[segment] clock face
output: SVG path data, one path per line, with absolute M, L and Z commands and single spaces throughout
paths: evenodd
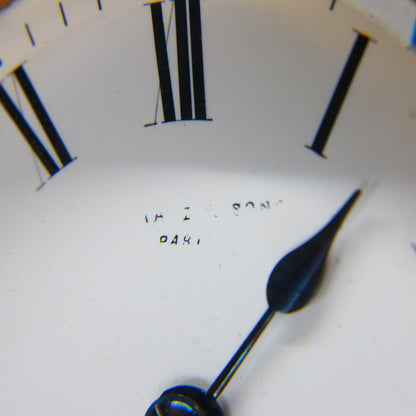
M 2 194 L 0 224 L 0 413 L 6 415 L 144 415 L 150 404 L 167 388 L 185 383 L 207 390 L 265 310 L 267 278 L 278 260 L 321 228 L 358 186 L 364 191 L 330 250 L 321 291 L 307 307 L 293 314 L 276 316 L 217 402 L 227 414 L 245 416 L 260 414 L 349 414 L 411 415 L 416 407 L 412 384 L 416 368 L 415 350 L 416 236 L 414 179 L 416 175 L 416 56 L 374 21 L 339 1 L 195 0 L 144 4 L 129 0 L 75 1 L 16 1 L 0 12 L 0 190 Z

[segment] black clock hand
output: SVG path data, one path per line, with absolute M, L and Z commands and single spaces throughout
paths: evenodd
M 226 386 L 240 365 L 271 320 L 276 312 L 290 313 L 298 310 L 305 306 L 311 299 L 322 281 L 322 272 L 326 256 L 338 230 L 350 210 L 362 191 L 357 189 L 328 224 L 314 236 L 302 245 L 291 252 L 278 262 L 270 275 L 267 287 L 267 298 L 269 307 L 263 316 L 207 392 L 208 395 L 217 398 Z
M 251 349 L 271 320 L 276 312 L 289 313 L 296 311 L 306 306 L 313 297 L 322 282 L 324 263 L 331 245 L 344 220 L 362 191 L 357 189 L 335 215 L 329 223 L 305 243 L 288 254 L 276 264 L 269 278 L 267 289 L 268 308 L 255 327 L 211 386 L 207 392 L 191 386 L 179 386 L 165 391 L 160 398 L 153 403 L 147 412 L 145 416 L 165 416 L 169 415 L 182 416 L 188 415 L 199 416 L 223 416 L 222 411 L 216 401 Z

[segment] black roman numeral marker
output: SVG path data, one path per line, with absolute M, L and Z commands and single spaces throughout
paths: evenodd
M 31 82 L 22 66 L 20 66 L 13 72 L 20 85 L 38 120 L 43 129 L 61 164 L 61 167 L 56 163 L 50 154 L 41 142 L 20 111 L 11 99 L 6 91 L 0 83 L 0 101 L 4 108 L 11 118 L 39 160 L 51 176 L 58 172 L 60 169 L 68 164 L 73 160 L 66 147 L 54 126 L 46 110 L 40 100 Z
M 202 44 L 200 0 L 174 0 L 177 56 L 177 66 L 179 85 L 180 114 L 181 120 L 207 120 L 205 97 L 205 91 Z M 150 3 L 154 38 L 162 104 L 164 117 L 164 122 L 177 121 L 176 115 L 167 47 L 167 37 L 163 23 L 162 2 Z
M 321 156 L 325 157 L 323 153 L 333 127 L 335 123 L 349 89 L 351 85 L 355 74 L 363 56 L 370 38 L 362 33 L 358 33 L 357 38 L 342 73 L 331 99 L 314 140 L 312 146 L 306 146 Z

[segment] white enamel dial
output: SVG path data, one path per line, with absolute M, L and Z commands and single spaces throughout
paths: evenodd
M 206 114 L 193 109 L 188 121 L 181 113 L 177 43 L 178 32 L 173 2 L 144 4 L 134 0 L 15 1 L 0 12 L 0 195 L 0 415 L 141 415 L 164 390 L 182 383 L 207 389 L 266 308 L 266 280 L 278 260 L 321 228 L 356 187 L 364 191 L 329 252 L 324 284 L 314 301 L 301 311 L 274 320 L 218 400 L 226 414 L 243 416 L 272 414 L 345 415 L 413 415 L 416 407 L 413 380 L 416 370 L 415 347 L 416 233 L 414 180 L 416 176 L 416 57 L 398 32 L 344 1 L 312 0 L 200 0 L 202 47 L 196 45 L 193 54 L 203 51 L 203 74 L 197 88 L 189 84 L 192 108 L 197 101 Z M 163 17 L 176 121 L 167 122 L 169 92 L 162 98 L 159 85 L 166 76 L 158 72 L 156 49 L 163 55 L 163 45 L 154 42 L 159 5 Z M 67 152 L 50 142 L 35 114 L 35 105 L 22 79 L 27 76 Z M 320 150 L 315 140 L 329 108 L 336 111 L 331 98 L 342 81 L 349 88 Z M 49 156 L 44 155 L 22 131 L 23 119 Z M 185 2 L 188 19 L 181 33 L 194 34 L 189 1 Z M 348 80 L 341 81 L 347 62 L 356 69 Z M 12 117 L 9 100 L 20 115 Z M 203 85 L 204 99 L 196 98 Z

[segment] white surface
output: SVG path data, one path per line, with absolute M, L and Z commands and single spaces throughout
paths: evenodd
M 347 2 L 362 9 L 363 12 L 368 14 L 369 17 L 376 19 L 392 33 L 400 38 L 403 44 L 407 46 L 411 44 L 416 20 L 416 2 L 413 0 L 344 0 Z
M 275 414 L 413 416 L 416 405 L 414 387 L 416 337 L 414 305 L 416 265 L 415 240 L 416 114 L 415 57 L 375 24 L 343 6 L 331 14 L 321 0 L 245 1 L 203 1 L 204 51 L 208 114 L 214 121 L 165 124 L 144 128 L 153 118 L 158 83 L 149 10 L 130 0 L 107 0 L 99 13 L 92 2 L 66 0 L 64 4 L 70 26 L 63 27 L 55 2 L 28 2 L 21 14 L 9 11 L 1 25 L 2 78 L 15 64 L 22 62 L 69 149 L 76 160 L 35 192 L 40 183 L 32 154 L 5 112 L 0 110 L 0 195 L 0 415 L 143 415 L 148 406 L 165 389 L 182 382 L 208 387 L 266 308 L 265 289 L 268 275 L 278 260 L 323 225 L 356 187 L 366 183 L 364 195 L 342 230 L 330 254 L 326 281 L 316 300 L 302 312 L 273 322 L 220 399 L 230 415 L 245 416 Z M 378 40 L 368 47 L 325 151 L 326 161 L 304 148 L 313 138 L 356 37 L 357 26 Z M 1 83 L 13 98 L 19 97 L 25 116 L 34 123 L 31 110 L 9 76 Z M 176 235 L 200 238 L 200 245 L 159 244 L 161 235 Z M 235 210 L 232 203 L 274 201 L 271 210 Z M 21 23 L 28 22 L 39 43 L 32 48 Z M 145 215 L 165 214 L 162 222 L 145 223 Z M 191 222 L 182 221 L 186 206 L 190 206 Z

